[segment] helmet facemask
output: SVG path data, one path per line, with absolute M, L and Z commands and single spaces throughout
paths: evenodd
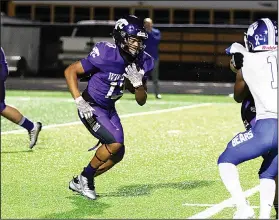
M 141 37 L 131 36 L 128 35 L 128 36 L 124 38 L 124 40 L 121 45 L 121 47 L 124 51 L 128 53 L 132 56 L 134 57 L 138 55 L 139 53 L 145 49 L 144 40 L 146 40 Z
M 248 38 L 247 34 L 248 33 L 244 32 L 244 41 L 246 49 L 248 52 L 252 52 L 253 50 L 253 45 L 249 42 L 247 38 Z
M 129 59 L 135 59 L 141 53 L 142 53 L 145 48 L 145 44 L 144 43 L 145 41 L 148 37 L 148 35 L 144 28 L 142 21 L 135 16 L 130 15 L 125 18 L 119 19 L 116 23 L 115 27 L 113 31 L 113 37 L 117 46 L 118 46 L 125 55 L 128 55 Z

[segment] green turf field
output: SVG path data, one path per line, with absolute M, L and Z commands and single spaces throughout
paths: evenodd
M 219 177 L 217 163 L 217 158 L 224 149 L 228 141 L 238 132 L 244 130 L 240 117 L 240 105 L 233 102 L 232 98 L 223 96 L 168 95 L 164 95 L 162 100 L 155 100 L 151 94 L 147 103 L 143 108 L 137 105 L 132 96 L 127 94 L 118 102 L 117 109 L 122 118 L 125 135 L 126 154 L 122 162 L 103 175 L 96 178 L 96 190 L 100 197 L 94 202 L 68 190 L 68 182 L 86 166 L 94 153 L 86 150 L 96 144 L 97 140 L 93 138 L 83 125 L 78 123 L 69 124 L 78 121 L 75 104 L 68 93 L 58 92 L 41 92 L 7 91 L 6 102 L 18 108 L 26 116 L 33 120 L 40 120 L 44 126 L 37 145 L 31 152 L 28 148 L 28 136 L 26 132 L 14 131 L 21 128 L 2 118 L 1 119 L 1 218 L 99 218 L 123 218 L 127 219 L 144 218 L 177 218 L 189 218 L 212 207 L 214 214 L 209 210 L 209 218 L 232 218 L 235 208 L 226 206 L 216 211 L 221 206 L 214 206 L 230 198 Z M 239 165 L 243 189 L 247 191 L 259 184 L 257 172 L 262 158 Z M 252 194 L 248 199 L 258 214 L 259 198 L 259 193 Z

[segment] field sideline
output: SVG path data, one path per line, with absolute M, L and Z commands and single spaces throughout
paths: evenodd
M 32 151 L 28 149 L 28 137 L 25 131 L 1 117 L 1 218 L 104 218 L 157 218 L 161 219 L 168 218 L 231 218 L 235 209 L 220 179 L 216 162 L 219 155 L 224 149 L 228 141 L 238 132 L 244 130 L 240 117 L 240 106 L 227 96 L 179 95 L 164 95 L 163 100 L 156 100 L 151 96 L 146 105 L 141 107 L 136 104 L 132 95 L 125 94 L 123 98 L 117 103 L 117 108 L 123 124 L 125 135 L 126 154 L 122 162 L 105 174 L 96 179 L 96 189 L 100 197 L 97 201 L 91 201 L 71 192 L 68 188 L 68 183 L 74 175 L 78 174 L 88 162 L 92 155 L 87 149 L 91 147 L 97 142 L 79 121 L 76 112 L 76 107 L 69 94 L 64 92 L 8 91 L 6 101 L 10 104 L 16 106 L 30 119 L 43 121 L 44 126 L 38 144 Z M 257 191 L 258 179 L 257 172 L 262 159 L 260 158 L 239 166 L 243 189 L 247 192 L 248 199 L 258 213 L 259 197 Z

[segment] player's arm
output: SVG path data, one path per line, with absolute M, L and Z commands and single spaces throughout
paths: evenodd
M 146 82 L 143 78 L 144 74 L 144 70 L 142 69 L 138 69 L 135 63 L 133 63 L 125 68 L 125 71 L 124 76 L 129 80 L 133 87 L 134 88 L 135 98 L 138 104 L 142 106 L 143 105 L 146 103 L 147 95 L 147 91 L 146 93 L 147 88 L 146 86 Z M 129 89 L 129 92 L 130 90 L 133 94 L 133 89 Z
M 124 81 L 125 85 L 125 90 L 128 90 L 130 93 L 135 94 L 135 89 L 129 80 L 125 78 L 125 83 Z
M 81 75 L 88 71 L 84 70 L 86 69 L 88 70 L 92 69 L 91 64 L 85 59 L 80 60 L 82 61 L 78 61 L 68 66 L 64 72 L 64 75 L 66 79 L 67 84 L 72 95 L 74 99 L 78 109 L 81 117 L 87 119 L 92 117 L 93 115 L 94 110 L 82 97 L 78 88 L 78 75 Z M 85 66 L 88 64 L 90 66 Z
M 130 92 L 133 94 L 135 94 L 135 98 L 138 104 L 142 106 L 143 105 L 146 103 L 147 95 L 147 88 L 146 81 L 143 81 L 143 85 L 137 88 L 134 88 L 130 81 L 129 80 L 125 80 L 125 88 Z
M 232 53 L 232 58 L 230 62 L 230 67 L 232 71 L 236 73 L 236 79 L 234 87 L 234 100 L 239 103 L 243 101 L 247 96 L 249 92 L 249 89 L 245 81 L 244 80 L 241 69 L 243 66 L 243 58 L 244 58 L 243 54 L 239 53 L 234 53 L 233 55 Z
M 78 75 L 82 75 L 85 72 L 81 63 L 81 61 L 78 61 L 73 63 L 65 69 L 64 74 L 69 89 L 71 93 L 73 98 L 75 99 L 81 96 L 78 87 Z
M 234 100 L 239 103 L 243 101 L 247 96 L 249 92 L 249 89 L 243 77 L 241 69 L 236 72 L 236 79 L 234 87 Z
M 153 37 L 158 41 L 162 40 L 161 39 L 161 34 L 159 30 L 157 30 L 156 33 L 154 33 Z
M 142 106 L 146 103 L 147 97 L 147 88 L 146 83 L 147 82 L 143 83 L 143 85 L 136 88 L 135 89 L 135 98 L 137 102 L 140 106 Z

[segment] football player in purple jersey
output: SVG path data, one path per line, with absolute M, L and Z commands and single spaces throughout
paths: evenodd
M 65 70 L 64 74 L 70 91 L 76 103 L 80 119 L 92 135 L 98 139 L 101 144 L 90 162 L 77 177 L 74 177 L 69 184 L 70 189 L 81 194 L 90 199 L 96 199 L 94 177 L 105 172 L 122 160 L 125 152 L 124 137 L 123 128 L 115 107 L 115 102 L 123 96 L 123 91 L 127 84 L 128 90 L 135 94 L 135 99 L 140 106 L 145 104 L 147 97 L 147 89 L 146 85 L 147 79 L 154 66 L 153 58 L 149 54 L 144 51 L 145 47 L 145 41 L 148 36 L 144 28 L 143 22 L 135 16 L 131 15 L 117 20 L 112 34 L 116 44 L 101 42 L 96 43 L 89 55 L 85 58 L 72 64 Z M 89 76 L 87 88 L 80 94 L 78 87 L 78 75 L 83 76 Z
M 37 122 L 35 123 L 31 121 L 27 118 L 22 115 L 17 109 L 5 103 L 5 83 L 9 73 L 8 68 L 8 66 L 3 48 L 1 46 L 0 57 L 0 68 L 1 66 L 0 73 L 0 110 L 1 116 L 2 116 L 16 124 L 17 124 L 24 128 L 28 131 L 30 143 L 29 146 L 31 149 L 36 145 L 39 134 L 41 130 L 42 126 L 41 122 Z

